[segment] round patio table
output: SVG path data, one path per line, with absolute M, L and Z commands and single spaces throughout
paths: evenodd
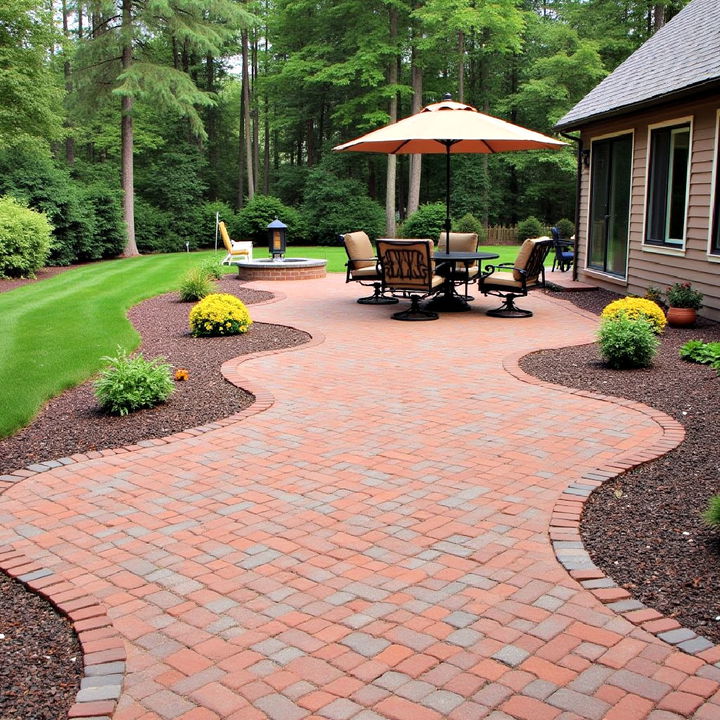
M 425 304 L 424 308 L 437 312 L 465 312 L 471 309 L 464 296 L 456 292 L 452 278 L 453 272 L 449 272 L 445 280 L 442 291 Z M 438 263 L 449 263 L 453 265 L 453 269 L 460 262 L 467 267 L 477 261 L 495 259 L 499 257 L 498 253 L 482 252 L 437 252 L 433 254 L 433 259 Z

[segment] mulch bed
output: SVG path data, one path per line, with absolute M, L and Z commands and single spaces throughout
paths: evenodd
M 586 504 L 581 527 L 582 538 L 595 564 L 638 599 L 716 643 L 720 643 L 720 533 L 707 527 L 700 518 L 711 496 L 720 494 L 720 454 L 715 436 L 720 423 L 720 376 L 709 367 L 680 360 L 677 350 L 688 340 L 720 341 L 720 325 L 701 318 L 694 329 L 665 329 L 659 351 L 652 368 L 617 371 L 604 367 L 595 344 L 535 353 L 524 358 L 520 364 L 525 371 L 541 379 L 561 385 L 637 400 L 667 413 L 683 425 L 687 436 L 681 446 L 655 461 L 629 471 L 595 491 Z M 599 292 L 557 294 L 595 313 L 616 296 Z
M 140 440 L 161 437 L 223 418 L 238 412 L 253 402 L 253 396 L 226 381 L 219 372 L 222 363 L 239 355 L 302 345 L 310 339 L 307 333 L 288 327 L 255 323 L 246 335 L 212 338 L 194 338 L 189 335 L 187 319 L 191 303 L 180 303 L 176 292 L 150 299 L 131 309 L 128 315 L 142 338 L 141 350 L 147 358 L 163 355 L 173 367 L 188 369 L 189 380 L 176 383 L 176 391 L 165 404 L 121 418 L 110 416 L 100 411 L 94 398 L 92 382 L 87 382 L 51 400 L 31 424 L 13 436 L 0 441 L 0 474 L 38 462 L 89 451 L 132 444 Z M 0 633 L 6 636 L 0 639 L 0 719 L 5 720 L 65 720 L 79 688 L 82 671 L 82 653 L 70 623 L 47 602 L 0 572 Z M 232 293 L 249 305 L 271 298 L 271 293 L 249 289 L 232 276 L 225 276 L 216 285 L 216 291 Z M 1 281 L 0 290 L 7 289 L 12 281 Z

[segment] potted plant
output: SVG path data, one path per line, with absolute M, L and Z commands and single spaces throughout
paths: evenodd
M 691 326 L 695 323 L 697 315 L 697 310 L 702 307 L 703 295 L 702 293 L 692 288 L 689 282 L 682 283 L 676 282 L 666 290 L 666 301 L 668 306 L 667 315 L 668 324 L 674 327 L 687 327 Z

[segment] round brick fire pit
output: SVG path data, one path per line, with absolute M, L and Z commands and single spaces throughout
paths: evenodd
M 263 259 L 243 261 L 237 262 L 238 272 L 238 278 L 245 280 L 279 280 L 283 281 L 290 280 L 316 279 L 325 277 L 327 260 L 321 259 L 299 258 L 285 258 L 279 260 Z

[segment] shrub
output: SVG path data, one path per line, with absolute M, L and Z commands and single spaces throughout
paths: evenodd
M 194 267 L 189 269 L 183 277 L 181 281 L 179 293 L 181 301 L 186 302 L 192 302 L 200 300 L 209 295 L 213 289 L 213 285 L 206 271 L 201 267 Z
M 220 263 L 216 259 L 208 258 L 201 263 L 199 267 L 202 272 L 209 278 L 213 280 L 219 280 L 224 274 Z
M 708 364 L 714 367 L 720 366 L 720 342 L 704 342 L 700 340 L 692 340 L 687 342 L 680 348 L 679 353 L 681 358 L 688 361 L 704 364 Z
M 416 238 L 420 239 L 425 238 L 436 240 L 444 229 L 446 214 L 446 206 L 441 203 L 428 203 L 420 206 L 417 211 L 410 215 L 402 225 L 400 229 L 400 236 L 407 238 Z
M 575 234 L 575 226 L 573 222 L 567 218 L 561 218 L 555 225 L 559 232 L 561 238 L 569 239 L 571 237 Z
M 664 301 L 664 296 L 661 290 L 654 286 L 649 286 L 646 291 L 644 297 L 646 299 L 656 303 L 660 307 L 662 308 Z
M 680 308 L 701 309 L 704 295 L 696 290 L 692 289 L 691 284 L 687 282 L 686 283 L 676 282 L 666 290 L 666 296 L 667 304 L 671 307 Z
M 339 177 L 324 167 L 318 167 L 309 173 L 304 190 L 304 202 L 301 209 L 305 223 L 308 229 L 307 236 L 310 241 L 325 246 L 339 245 L 338 235 L 343 233 L 364 230 L 373 240 L 383 233 L 385 228 L 385 214 L 383 209 L 367 195 L 365 187 L 357 180 Z
M 135 225 L 137 246 L 140 252 L 175 252 L 185 249 L 179 238 L 170 233 L 169 227 L 170 221 L 170 213 L 154 206 L 140 197 L 135 198 Z
M 466 213 L 454 225 L 453 230 L 456 232 L 466 232 L 477 233 L 479 242 L 481 245 L 487 240 L 487 234 L 484 225 L 472 213 Z
M 118 356 L 103 358 L 109 365 L 101 371 L 99 379 L 95 381 L 95 395 L 103 408 L 110 413 L 123 416 L 140 409 L 153 407 L 167 399 L 174 390 L 170 365 L 164 362 L 164 358 L 145 359 L 143 355 L 128 356 L 125 350 L 119 349 Z
M 237 298 L 229 294 L 210 294 L 195 305 L 190 312 L 189 319 L 191 332 L 195 337 L 231 335 L 248 332 L 252 321 L 245 305 Z
M 621 314 L 625 315 L 631 319 L 643 318 L 649 322 L 655 333 L 659 333 L 663 331 L 667 323 L 666 318 L 662 310 L 655 302 L 643 298 L 631 297 L 627 297 L 610 303 L 604 308 L 601 314 L 601 318 L 614 318 Z
M 702 513 L 702 518 L 706 524 L 714 528 L 720 527 L 720 495 L 715 495 L 710 498 L 707 509 Z
M 602 320 L 598 336 L 599 347 L 602 356 L 609 367 L 616 369 L 646 367 L 651 364 L 659 345 L 659 341 L 650 323 L 642 317 L 633 318 L 621 313 L 613 317 L 608 317 Z
M 46 264 L 52 237 L 52 227 L 44 214 L 25 207 L 11 197 L 1 197 L 0 202 L 0 277 L 34 277 L 36 272 Z
M 543 236 L 545 233 L 545 229 L 541 222 L 535 216 L 531 216 L 517 224 L 517 239 L 520 244 L 529 238 L 534 238 Z
M 267 246 L 267 225 L 277 218 L 288 226 L 287 235 L 288 244 L 303 239 L 304 235 L 301 217 L 295 209 L 283 204 L 279 198 L 267 195 L 255 195 L 237 214 L 237 226 L 239 236 L 243 239 L 248 239 L 261 245 Z

